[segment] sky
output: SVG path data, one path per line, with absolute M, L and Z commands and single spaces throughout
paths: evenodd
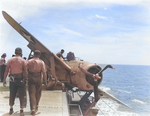
M 150 65 L 150 0 L 35 0 L 0 0 L 0 11 L 5 11 L 11 16 L 27 30 L 37 39 L 46 46 L 49 50 L 55 54 L 61 50 L 61 49 L 65 49 L 64 58 L 70 50 L 74 52 L 75 56 L 92 63 L 103 64 L 115 64 L 138 65 Z M 1 13 L 0 14 L 0 55 L 6 53 L 7 55 L 6 60 L 10 59 L 16 47 L 21 47 L 23 51 L 23 57 L 28 57 L 30 50 L 27 46 L 28 42 L 6 22 Z

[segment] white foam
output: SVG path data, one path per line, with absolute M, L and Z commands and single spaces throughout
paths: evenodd
M 118 91 L 130 94 L 132 92 L 127 91 L 119 90 Z
M 119 112 L 119 116 L 140 116 L 140 115 L 135 113 L 129 112 Z
M 132 92 L 126 91 L 122 91 L 126 93 L 130 93 Z
M 112 89 L 108 87 L 99 87 L 100 89 L 106 92 L 110 91 Z
M 134 99 L 131 101 L 142 104 L 147 104 L 145 102 L 135 99 Z
M 122 111 L 118 110 L 118 109 L 120 105 L 119 103 L 111 99 L 107 98 L 104 98 L 100 99 L 96 105 L 97 109 L 99 109 L 99 111 L 97 115 L 98 116 L 105 116 L 103 115 L 110 116 L 140 116 L 140 115 L 135 113 L 126 111 Z

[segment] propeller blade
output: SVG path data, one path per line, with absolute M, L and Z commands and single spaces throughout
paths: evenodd
M 110 65 L 108 65 L 106 66 L 101 70 L 96 74 L 98 74 L 102 73 L 102 72 L 108 68 L 116 69 L 114 68 Z
M 78 67 L 83 73 L 84 73 L 89 76 L 95 79 L 101 79 L 101 78 L 97 72 L 97 74 L 93 74 L 87 71 L 80 67 L 80 63 Z
M 98 84 L 97 79 L 94 79 L 94 93 L 95 101 L 96 103 L 99 99 L 98 88 Z
M 84 73 L 89 76 L 92 77 L 93 77 L 93 74 L 87 71 L 80 67 L 80 63 L 78 67 L 83 73 Z

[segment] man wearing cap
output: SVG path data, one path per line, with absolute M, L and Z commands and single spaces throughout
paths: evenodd
M 38 107 L 41 96 L 42 84 L 43 79 L 44 78 L 45 83 L 47 86 L 46 74 L 46 70 L 45 63 L 40 59 L 38 58 L 40 58 L 40 54 L 41 54 L 39 50 L 35 50 L 34 54 L 34 58 L 31 59 L 27 61 L 28 77 L 28 88 L 30 100 L 30 103 L 31 115 L 33 115 L 38 111 Z M 43 78 L 41 77 L 43 76 Z
M 2 83 L 3 81 L 3 79 L 6 66 L 6 62 L 5 57 L 6 59 L 6 53 L 3 53 L 0 60 L 0 78 Z
M 4 75 L 3 86 L 7 86 L 5 85 L 6 83 L 6 78 L 9 72 L 10 82 L 9 86 L 10 92 L 9 103 L 10 107 L 10 111 L 9 113 L 10 115 L 13 114 L 14 110 L 13 112 L 13 107 L 17 91 L 19 95 L 20 105 L 20 116 L 24 116 L 23 109 L 24 107 L 25 109 L 27 101 L 26 96 L 26 85 L 25 80 L 26 82 L 28 74 L 27 72 L 26 61 L 21 57 L 22 55 L 22 49 L 20 48 L 16 48 L 15 51 L 15 56 L 8 60 L 6 68 Z

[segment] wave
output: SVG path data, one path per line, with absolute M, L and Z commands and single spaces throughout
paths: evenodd
M 107 92 L 113 90 L 111 88 L 103 86 L 100 86 L 99 88 L 104 91 Z M 126 93 L 130 94 L 131 92 L 130 91 L 122 90 L 115 90 L 122 93 Z
M 108 87 L 99 87 L 100 89 L 106 92 L 110 91 L 112 89 Z
M 120 92 L 126 93 L 130 94 L 131 92 L 123 90 L 117 90 Z
M 98 116 L 106 115 L 109 116 L 141 116 L 139 114 L 126 110 L 123 109 L 125 108 L 125 107 L 116 101 L 113 100 L 109 98 L 101 98 L 98 102 L 95 107 L 96 107 L 100 110 L 99 111 L 97 115 Z M 122 108 L 123 110 L 121 110 Z
M 142 104 L 147 104 L 145 102 L 135 99 L 134 99 L 131 101 Z

